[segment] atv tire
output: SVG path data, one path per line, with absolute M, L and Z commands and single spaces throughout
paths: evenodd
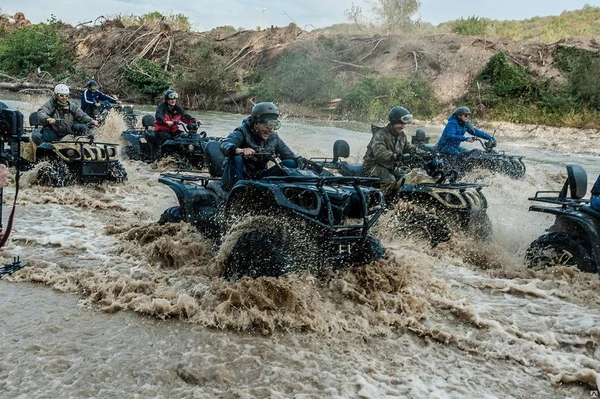
M 125 157 L 131 160 L 139 161 L 143 161 L 144 157 L 141 151 L 132 146 L 127 146 L 123 148 L 123 153 Z
M 321 270 L 325 251 L 323 251 L 312 231 L 305 231 L 303 227 L 299 227 L 296 222 L 279 217 L 258 216 L 245 219 L 231 230 L 223 241 L 222 247 L 230 247 L 229 255 L 225 262 L 225 277 L 234 280 L 247 276 L 252 278 L 263 277 L 277 277 L 292 272 L 301 272 L 306 270 L 317 273 Z
M 480 211 L 473 211 L 470 216 L 468 222 L 467 227 L 467 231 L 470 236 L 476 239 L 481 240 L 486 240 L 491 236 L 493 232 L 492 223 L 490 219 L 485 210 Z
M 118 183 L 121 183 L 127 180 L 127 173 L 123 165 L 119 162 L 113 162 L 108 165 L 108 180 Z
M 70 172 L 67 165 L 62 161 L 54 158 L 50 159 L 46 158 L 39 162 L 45 163 L 39 168 L 37 175 L 37 184 L 41 186 L 54 187 L 65 187 L 73 184 L 73 177 Z
M 160 217 L 158 223 L 159 225 L 163 225 L 167 223 L 178 223 L 184 220 L 181 212 L 181 208 L 178 206 L 174 207 L 173 207 L 166 209 Z
M 398 223 L 398 232 L 400 235 L 414 237 L 427 240 L 434 247 L 443 242 L 449 241 L 451 236 L 450 230 L 446 222 L 436 215 L 412 211 L 407 211 L 403 212 L 398 212 L 396 216 Z
M 593 273 L 597 271 L 597 265 L 589 250 L 579 241 L 569 234 L 562 232 L 556 232 L 540 236 L 539 238 L 532 242 L 526 252 L 525 259 L 525 263 L 529 268 L 540 269 L 557 265 L 576 266 L 580 271 Z
M 385 257 L 385 248 L 378 239 L 372 236 L 368 235 L 364 243 L 356 248 L 352 257 L 352 264 L 355 266 L 360 266 L 365 265 Z

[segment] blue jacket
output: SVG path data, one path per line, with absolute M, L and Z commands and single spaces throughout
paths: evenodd
M 465 132 L 489 141 L 494 138 L 489 134 L 472 126 L 469 121 L 465 123 L 459 120 L 456 115 L 452 114 L 448 119 L 448 121 L 437 144 L 438 149 L 443 152 L 460 152 L 460 146 L 461 142 L 469 140 L 469 136 L 465 137 Z
M 81 95 L 81 107 L 83 111 L 89 114 L 95 109 L 95 104 L 104 101 L 115 104 L 118 100 L 103 93 L 97 90 L 93 92 L 87 88 Z

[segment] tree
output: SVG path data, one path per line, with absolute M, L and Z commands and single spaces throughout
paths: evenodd
M 401 31 L 406 30 L 416 22 L 411 19 L 419 10 L 421 3 L 419 0 L 369 0 L 373 13 L 377 19 L 384 22 L 376 25 L 382 25 L 387 34 L 395 34 Z M 361 21 L 365 19 L 361 8 L 353 4 L 351 8 L 346 10 L 345 14 L 348 20 L 352 21 L 359 25 Z

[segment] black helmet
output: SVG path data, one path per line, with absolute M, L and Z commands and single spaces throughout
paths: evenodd
M 172 89 L 169 89 L 164 92 L 164 100 L 166 101 L 170 99 L 177 99 L 178 97 L 178 95 L 176 91 Z
M 91 80 L 87 82 L 86 87 L 90 88 L 96 86 L 94 87 L 98 87 L 98 83 L 94 80 Z
M 260 102 L 255 105 L 252 109 L 251 114 L 251 119 L 253 124 L 266 122 L 269 119 L 277 119 L 279 116 L 279 111 L 277 107 L 273 103 L 269 102 Z
M 388 117 L 389 122 L 393 125 L 394 124 L 407 124 L 412 121 L 412 115 L 406 108 L 398 106 L 394 106 L 389 112 Z
M 471 111 L 468 107 L 464 106 L 460 106 L 454 111 L 454 115 L 458 116 L 463 115 L 471 115 Z

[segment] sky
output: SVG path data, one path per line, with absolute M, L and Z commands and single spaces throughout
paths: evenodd
M 45 22 L 53 15 L 58 19 L 72 25 L 95 20 L 100 16 L 110 17 L 119 14 L 142 15 L 156 10 L 164 15 L 182 14 L 188 17 L 193 29 L 199 31 L 206 31 L 219 26 L 229 25 L 236 28 L 253 29 L 263 26 L 285 26 L 292 22 L 307 30 L 326 27 L 339 23 L 348 22 L 343 13 L 354 5 L 359 6 L 366 15 L 370 15 L 371 6 L 368 0 L 222 0 L 218 1 L 144 0 L 56 0 L 49 2 L 45 0 L 28 0 L 21 2 L 0 0 L 0 12 L 11 15 L 20 11 L 33 23 Z M 421 0 L 419 15 L 422 20 L 436 25 L 443 22 L 473 16 L 484 17 L 499 20 L 526 19 L 538 16 L 558 15 L 565 10 L 576 10 L 588 5 L 600 8 L 600 0 L 454 0 Z

